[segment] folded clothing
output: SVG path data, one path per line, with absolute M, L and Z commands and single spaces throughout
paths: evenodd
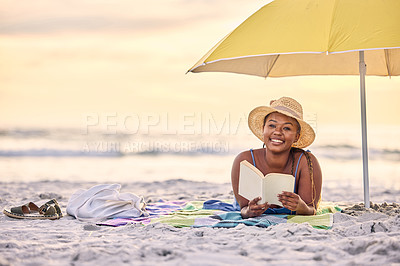
M 143 197 L 140 197 L 132 193 L 120 193 L 121 185 L 119 184 L 103 184 L 101 185 L 97 185 L 87 190 L 80 189 L 73 194 L 70 198 L 67 205 L 67 213 L 79 220 L 84 221 L 98 221 L 115 217 L 126 218 L 134 218 L 142 216 L 149 216 L 145 208 L 145 203 Z

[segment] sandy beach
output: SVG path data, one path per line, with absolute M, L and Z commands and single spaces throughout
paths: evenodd
M 38 181 L 36 182 L 13 182 L 1 183 L 0 194 L 0 205 L 1 209 L 26 203 L 30 201 L 39 203 L 55 197 L 60 204 L 65 216 L 58 220 L 22 220 L 9 218 L 2 214 L 0 218 L 0 265 L 118 265 L 122 264 L 141 265 L 223 265 L 234 264 L 269 265 L 288 264 L 311 265 L 372 265 L 400 263 L 400 206 L 395 203 L 373 204 L 371 209 L 365 210 L 361 204 L 342 206 L 343 212 L 333 214 L 333 226 L 330 230 L 316 229 L 307 224 L 280 224 L 264 228 L 240 225 L 234 228 L 176 228 L 166 224 L 158 223 L 147 225 L 131 224 L 118 227 L 99 226 L 95 223 L 81 222 L 66 214 L 65 209 L 70 195 L 80 188 L 89 188 L 97 183 L 89 182 Z M 159 182 L 144 182 L 122 183 L 121 192 L 130 192 L 144 196 L 147 202 L 155 202 L 161 199 L 168 200 L 187 200 L 232 199 L 230 184 L 217 184 L 176 179 Z

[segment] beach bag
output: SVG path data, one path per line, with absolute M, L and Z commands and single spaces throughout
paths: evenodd
M 119 184 L 100 184 L 102 185 L 97 185 L 87 190 L 81 189 L 75 192 L 70 198 L 67 205 L 67 213 L 79 220 L 84 221 L 98 221 L 111 218 L 134 218 L 142 216 L 149 216 L 145 209 L 145 203 L 143 198 L 131 193 L 120 193 L 121 185 Z

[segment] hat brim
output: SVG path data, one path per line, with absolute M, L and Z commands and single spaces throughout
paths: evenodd
M 292 147 L 304 148 L 312 144 L 315 138 L 315 133 L 311 126 L 306 122 L 294 116 L 290 113 L 282 110 L 278 110 L 271 107 L 265 106 L 257 107 L 250 112 L 248 119 L 248 124 L 250 129 L 254 135 L 264 142 L 264 138 L 263 131 L 264 131 L 263 124 L 265 116 L 271 113 L 276 112 L 280 113 L 292 118 L 296 119 L 300 125 L 301 129 L 300 130 L 300 135 L 298 141 L 293 144 Z

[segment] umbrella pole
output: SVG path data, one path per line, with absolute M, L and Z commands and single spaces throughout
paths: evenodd
M 368 158 L 367 137 L 366 104 L 365 81 L 366 69 L 366 65 L 364 59 L 364 51 L 359 51 L 359 58 L 360 86 L 361 110 L 362 137 L 362 147 L 363 169 L 363 174 L 364 196 L 364 200 L 365 208 L 370 208 L 369 193 L 369 185 L 368 162 Z

